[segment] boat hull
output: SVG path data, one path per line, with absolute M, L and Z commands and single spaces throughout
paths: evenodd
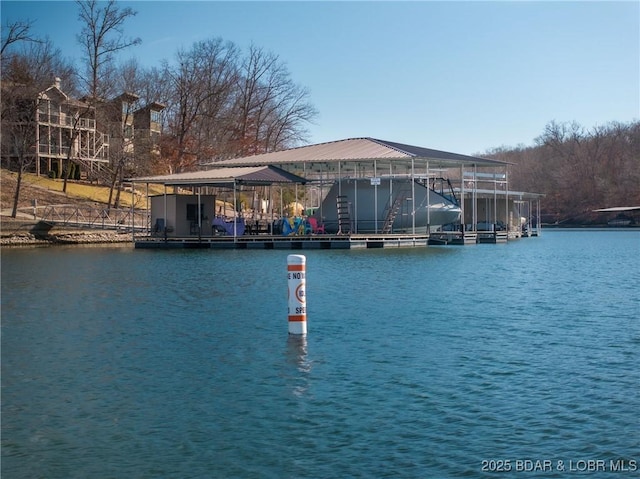
M 461 208 L 451 200 L 417 182 L 412 182 L 408 179 L 382 179 L 379 185 L 372 185 L 370 179 L 360 179 L 356 180 L 344 180 L 335 183 L 325 197 L 320 208 L 314 215 L 324 224 L 327 233 L 408 233 L 423 234 L 437 230 L 443 225 L 460 221 Z M 338 206 L 338 197 L 341 197 L 341 207 Z M 384 228 L 390 223 L 391 227 Z M 413 207 L 415 202 L 415 212 Z

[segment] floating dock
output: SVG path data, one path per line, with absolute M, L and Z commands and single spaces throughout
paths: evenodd
M 505 243 L 509 240 L 538 235 L 517 235 L 504 232 L 464 232 L 437 232 L 429 235 L 391 234 L 314 235 L 296 236 L 258 235 L 203 237 L 170 237 L 166 238 L 153 236 L 135 238 L 134 242 L 137 249 L 266 249 L 295 250 L 318 249 L 368 249 L 435 246 L 442 245 L 468 245 L 482 243 Z
M 275 249 L 292 250 L 315 249 L 365 249 L 411 247 L 427 247 L 429 239 L 429 235 L 393 234 L 364 235 L 353 234 L 349 235 L 319 235 L 297 236 L 256 235 L 205 237 L 200 238 L 188 237 L 174 237 L 166 238 L 149 236 L 149 237 L 135 238 L 135 248 L 140 249 Z

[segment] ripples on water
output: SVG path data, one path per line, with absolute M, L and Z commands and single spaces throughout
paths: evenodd
M 305 342 L 286 337 L 286 251 L 135 251 L 125 248 L 59 248 L 2 251 L 2 473 L 11 478 L 159 477 L 192 478 L 483 477 L 482 460 L 541 460 L 606 460 L 640 461 L 639 401 L 640 232 L 546 231 L 543 236 L 502 245 L 390 250 L 306 252 L 309 335 Z M 574 476 L 554 469 L 543 477 Z

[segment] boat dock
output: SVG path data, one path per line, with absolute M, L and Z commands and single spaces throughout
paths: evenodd
M 429 245 L 460 245 L 483 244 L 490 244 L 507 243 L 508 241 L 526 237 L 535 237 L 539 236 L 539 231 L 537 228 L 531 231 L 475 231 L 462 233 L 460 232 L 441 232 L 431 233 L 429 240 Z
M 468 245 L 484 243 L 504 243 L 508 241 L 530 236 L 537 236 L 539 233 L 518 235 L 505 232 L 467 232 L 463 234 L 459 232 L 438 232 L 436 233 L 415 235 L 409 234 L 360 234 L 332 235 L 328 234 L 297 236 L 265 235 L 222 236 L 210 237 L 166 237 L 148 236 L 135 238 L 134 242 L 137 249 L 261 249 L 300 250 L 323 249 L 368 249 L 435 246 L 444 245 Z
M 508 179 L 508 164 L 494 159 L 475 157 L 369 138 L 353 138 L 209 163 L 204 170 L 129 179 L 133 197 L 136 184 L 146 185 L 148 219 L 145 233 L 136 232 L 133 239 L 136 248 L 271 249 L 362 249 L 503 243 L 513 239 L 539 234 L 540 200 L 544 195 L 510 190 Z M 156 185 L 156 194 L 150 194 L 149 185 Z
M 139 249 L 277 249 L 293 250 L 314 249 L 364 249 L 410 247 L 424 247 L 428 245 L 429 235 L 393 234 L 363 235 L 359 234 L 343 235 L 327 235 L 286 236 L 266 235 L 223 236 L 195 238 L 191 237 L 173 237 L 169 238 L 153 237 L 135 238 L 135 247 Z

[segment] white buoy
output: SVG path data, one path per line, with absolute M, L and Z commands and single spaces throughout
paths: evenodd
M 307 331 L 306 314 L 306 289 L 305 268 L 306 259 L 304 255 L 288 255 L 287 260 L 288 296 L 288 314 L 289 334 L 300 335 L 306 335 Z

